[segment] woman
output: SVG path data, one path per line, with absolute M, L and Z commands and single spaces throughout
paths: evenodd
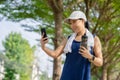
M 54 51 L 49 49 L 45 47 L 45 44 L 49 41 L 45 39 L 49 39 L 47 38 L 43 38 L 42 36 L 41 41 L 41 46 L 44 51 L 50 56 L 54 58 L 56 58 L 62 54 L 63 52 L 66 53 L 66 58 L 63 69 L 62 73 L 61 78 L 60 80 L 90 80 L 91 78 L 90 63 L 92 63 L 97 66 L 102 66 L 103 62 L 101 47 L 101 44 L 99 38 L 97 36 L 93 36 L 89 31 L 87 28 L 86 30 L 87 24 L 85 24 L 87 21 L 86 17 L 84 13 L 80 11 L 75 11 L 64 21 L 68 23 L 69 23 L 71 28 L 74 33 L 73 34 L 69 36 L 68 40 L 63 41 L 61 45 L 55 50 Z M 82 46 L 81 45 L 81 39 L 84 34 L 86 34 L 88 37 L 88 39 L 87 43 L 88 47 L 86 48 Z

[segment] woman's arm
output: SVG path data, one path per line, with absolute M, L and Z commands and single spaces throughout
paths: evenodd
M 103 64 L 103 60 L 101 48 L 101 43 L 98 37 L 96 36 L 95 35 L 94 41 L 94 45 L 93 50 L 95 54 L 95 56 L 91 54 L 90 54 L 89 50 L 84 47 L 81 46 L 79 50 L 81 55 L 86 58 L 90 60 L 89 61 L 96 65 L 97 66 L 102 66 Z
M 101 43 L 98 37 L 96 36 L 95 35 L 94 42 L 94 48 L 93 49 L 95 54 L 94 58 L 95 59 L 90 61 L 95 64 L 97 66 L 102 66 L 103 64 L 102 49 L 101 44 Z M 92 57 L 93 57 L 93 56 L 92 55 Z
M 55 49 L 57 50 L 51 50 L 44 45 L 49 41 L 47 40 L 49 39 L 45 38 L 41 38 L 40 42 L 41 44 L 41 48 L 50 56 L 54 58 L 56 58 L 62 54 L 64 47 L 67 41 L 65 40 L 63 40 L 63 41 L 59 47 L 57 48 Z M 48 39 L 46 40 L 44 39 Z

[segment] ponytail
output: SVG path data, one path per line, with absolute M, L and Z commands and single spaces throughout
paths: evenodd
M 89 31 L 89 24 L 87 20 L 85 23 L 85 29 L 86 27 Z

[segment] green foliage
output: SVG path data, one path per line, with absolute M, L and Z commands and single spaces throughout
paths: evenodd
M 49 17 L 49 18 L 53 19 L 52 12 L 51 12 L 49 7 L 47 6 L 46 1 L 40 0 L 19 0 L 21 1 L 13 0 L 4 0 L 6 1 L 2 1 L 1 4 L 3 4 L 0 8 L 0 13 L 7 17 L 9 19 L 15 21 L 19 21 L 24 19 L 29 18 L 36 20 L 36 21 L 43 20 L 46 22 L 46 21 L 50 21 L 49 19 L 45 20 L 45 19 Z M 46 16 L 47 15 L 49 16 Z
M 18 74 L 20 75 L 20 79 L 23 80 L 30 80 L 31 70 L 33 69 L 29 68 L 33 65 L 31 64 L 33 60 L 33 50 L 30 46 L 27 40 L 23 39 L 21 35 L 22 34 L 14 33 L 13 32 L 9 34 L 8 37 L 7 36 L 4 42 L 3 40 L 3 45 L 5 48 L 6 54 L 4 54 L 8 57 L 9 61 L 10 62 L 5 63 L 6 65 L 5 64 L 6 72 L 7 70 L 8 72 L 8 68 L 11 72 L 11 68 L 13 71 L 14 69 L 13 74 L 15 74 L 14 71 Z M 7 76 L 7 74 L 11 75 L 7 72 L 6 73 Z M 10 79 L 10 76 L 9 77 Z
M 15 73 L 16 73 L 14 69 L 6 68 L 5 69 L 5 76 L 4 74 L 5 78 L 2 80 L 16 80 Z

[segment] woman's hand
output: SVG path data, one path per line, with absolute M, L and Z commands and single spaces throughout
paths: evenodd
M 40 40 L 41 46 L 43 50 L 45 46 L 45 45 L 48 41 L 48 38 L 46 36 L 44 39 L 43 35 L 45 34 L 43 34 L 41 39 Z
M 82 46 L 81 46 L 79 50 L 79 53 L 84 57 L 88 59 L 92 59 L 92 55 L 90 54 L 89 50 Z

